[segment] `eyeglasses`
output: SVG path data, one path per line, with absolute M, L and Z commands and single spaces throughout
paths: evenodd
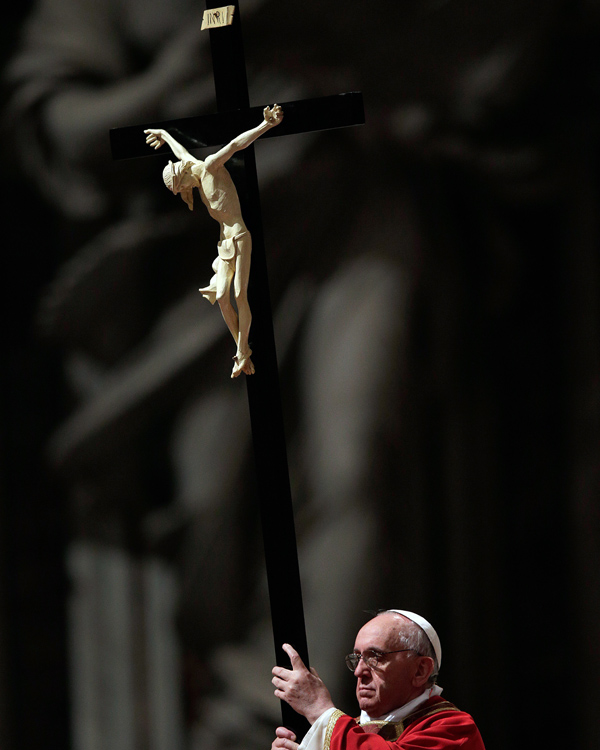
M 412 651 L 417 653 L 414 649 L 406 648 L 395 651 L 385 652 L 367 650 L 362 654 L 354 652 L 345 656 L 345 662 L 350 671 L 354 672 L 358 666 L 361 658 L 367 666 L 371 668 L 377 668 L 380 658 L 389 654 L 399 653 L 407 651 Z

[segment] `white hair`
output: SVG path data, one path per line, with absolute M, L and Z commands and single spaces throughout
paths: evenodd
M 429 657 L 433 660 L 434 666 L 433 670 L 429 679 L 428 684 L 435 684 L 439 670 L 439 666 L 435 651 L 431 642 L 425 631 L 418 625 L 407 617 L 391 610 L 385 610 L 377 613 L 377 615 L 392 614 L 402 618 L 401 628 L 397 631 L 397 636 L 399 647 L 410 649 L 414 651 L 421 656 Z

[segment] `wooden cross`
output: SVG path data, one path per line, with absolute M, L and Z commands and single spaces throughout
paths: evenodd
M 252 258 L 249 293 L 253 317 L 251 336 L 256 374 L 246 377 L 274 639 L 277 665 L 284 666 L 290 662 L 281 647 L 284 642 L 292 644 L 308 666 L 308 655 L 297 550 L 271 306 L 264 246 L 254 148 L 250 147 L 235 155 L 242 160 L 241 168 L 228 162 L 227 166 L 236 184 L 244 217 L 252 236 Z M 261 122 L 263 106 L 250 108 L 238 0 L 234 0 L 233 22 L 230 26 L 209 29 L 211 43 L 218 114 L 114 129 L 110 132 L 112 153 L 115 159 L 143 157 L 153 154 L 146 145 L 143 131 L 147 128 L 162 128 L 169 131 L 187 149 L 222 145 Z M 262 138 L 277 137 L 365 123 L 362 94 L 352 93 L 292 102 L 278 102 L 285 112 L 282 124 L 268 131 Z M 309 727 L 306 721 L 282 701 L 283 724 L 292 729 L 300 739 Z M 219 7 L 214 0 L 206 0 L 207 12 Z

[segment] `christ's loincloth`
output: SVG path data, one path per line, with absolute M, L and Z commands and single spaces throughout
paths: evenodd
M 224 239 L 217 244 L 218 254 L 211 267 L 215 273 L 212 277 L 208 286 L 199 290 L 204 297 L 212 304 L 216 302 L 218 285 L 219 280 L 229 277 L 231 280 L 235 273 L 235 265 L 238 252 L 238 241 L 249 233 L 244 231 L 231 238 Z

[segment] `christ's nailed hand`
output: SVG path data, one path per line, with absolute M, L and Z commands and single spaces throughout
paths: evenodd
M 283 111 L 280 105 L 274 104 L 273 108 L 265 107 L 263 111 L 264 118 L 266 122 L 273 126 L 279 125 L 283 119 Z

